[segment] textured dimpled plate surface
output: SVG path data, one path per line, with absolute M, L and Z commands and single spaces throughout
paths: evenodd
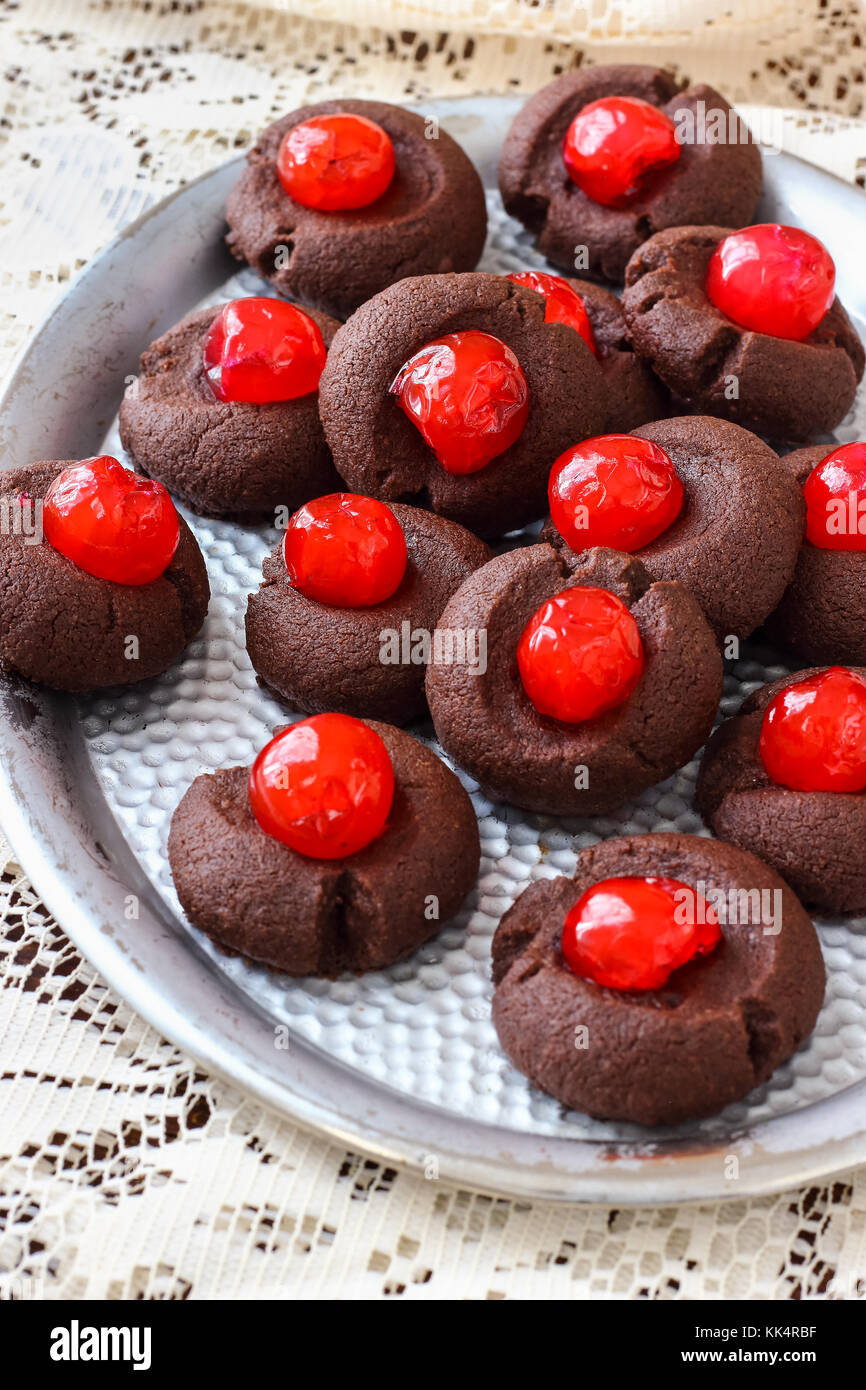
M 161 679 L 114 697 L 79 701 L 88 751 L 99 782 L 128 842 L 174 914 L 178 932 L 192 933 L 204 943 L 213 964 L 263 1011 L 348 1067 L 455 1114 L 534 1134 L 622 1140 L 647 1134 L 636 1127 L 598 1123 L 571 1111 L 531 1087 L 502 1055 L 491 1021 L 490 941 L 500 917 L 531 880 L 573 872 L 577 850 L 601 838 L 654 831 L 706 833 L 694 808 L 695 763 L 609 817 L 572 822 L 527 814 L 487 800 L 465 776 L 481 828 L 482 861 L 478 885 L 462 912 L 432 943 L 388 971 L 334 981 L 292 980 L 219 951 L 187 925 L 174 893 L 165 851 L 171 814 L 187 786 L 199 773 L 250 762 L 277 725 L 297 718 L 259 688 L 244 645 L 245 599 L 258 586 L 262 560 L 278 533 L 205 520 L 185 511 L 207 561 L 213 595 L 206 625 L 181 662 Z M 718 1139 L 756 1121 L 807 1106 L 866 1076 L 866 918 L 818 922 L 829 977 L 825 1004 L 812 1040 L 765 1085 L 703 1125 L 668 1131 Z M 525 233 L 504 214 L 496 192 L 489 193 L 490 233 L 481 268 L 497 272 L 543 265 Z M 747 692 L 789 670 L 771 650 L 747 644 L 738 663 L 728 663 L 721 717 L 734 712 Z M 254 273 L 243 270 L 206 301 L 267 292 Z M 852 416 L 837 432 L 842 441 L 866 435 L 862 403 L 859 421 Z M 428 722 L 410 730 L 439 751 Z M 123 456 L 114 427 L 105 441 L 105 450 Z

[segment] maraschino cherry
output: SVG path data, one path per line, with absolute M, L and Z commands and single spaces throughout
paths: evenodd
M 180 528 L 177 512 L 163 484 L 134 474 L 112 456 L 101 456 L 80 461 L 63 470 L 50 484 L 43 502 L 43 532 L 48 543 L 89 575 L 127 585 L 139 586 L 152 582 L 165 572 L 179 544 Z
M 466 474 L 480 470 L 514 444 L 524 429 L 529 411 L 529 388 L 519 361 L 511 349 L 493 335 L 479 330 L 465 330 L 445 335 L 421 348 L 402 366 L 390 388 L 407 416 L 416 426 L 444 469 L 451 474 Z
M 336 493 L 315 499 L 303 505 L 290 519 L 284 538 L 283 553 L 291 584 L 307 597 L 321 603 L 349 607 L 368 607 L 384 601 L 396 591 L 403 579 L 407 564 L 407 549 L 403 530 L 393 512 L 383 503 L 374 499 L 349 493 Z
M 806 538 L 812 545 L 822 549 L 842 551 L 866 551 L 866 443 L 856 442 L 836 448 L 814 467 L 803 488 L 807 509 Z
M 562 934 L 561 948 L 565 961 L 574 974 L 608 988 L 629 991 L 662 989 L 672 973 L 694 958 L 709 953 L 717 946 L 722 936 L 715 911 L 694 888 L 680 881 L 661 877 L 615 877 L 598 882 L 584 892 L 567 915 Z
M 749 330 L 790 340 L 804 340 L 815 330 L 833 303 L 836 267 L 829 253 L 819 240 L 801 229 L 777 224 L 761 224 L 732 232 L 719 243 L 710 260 L 706 280 L 706 293 L 711 302 L 735 323 Z
M 583 108 L 572 121 L 563 140 L 562 155 L 568 176 L 592 200 L 605 206 L 617 207 L 625 203 L 640 191 L 645 175 L 678 161 L 682 152 L 674 123 L 662 110 L 638 98 L 611 96 L 593 102 Z
M 575 552 L 594 546 L 606 546 L 631 553 L 651 543 L 673 523 L 682 511 L 684 490 L 671 458 L 657 444 L 628 435 L 608 435 L 591 438 L 569 449 L 556 460 L 551 471 L 548 489 L 552 523 Z
M 524 690 L 537 711 L 567 724 L 588 720 L 623 703 L 636 687 L 644 667 L 643 647 L 637 625 L 627 606 L 610 591 L 594 587 L 575 586 L 559 593 L 541 605 L 526 624 L 517 646 L 517 663 Z
M 265 832 L 306 857 L 336 859 L 355 854 L 376 839 L 385 828 L 394 793 L 394 777 L 390 756 L 380 736 L 361 720 L 339 713 L 324 713 L 301 721 L 273 738 L 258 755 L 249 778 L 249 800 L 254 817 Z
M 334 113 L 315 116 L 291 128 L 282 139 L 277 158 L 277 172 L 281 185 L 288 195 L 303 206 L 322 211 L 348 211 L 368 206 L 379 199 L 391 184 L 396 168 L 394 147 L 386 131 L 368 118 L 348 113 Z
M 232 301 L 223 307 L 209 328 L 203 347 L 204 368 L 213 393 L 219 401 L 263 404 L 295 399 L 316 391 L 326 358 L 326 350 L 321 332 L 314 320 L 294 305 L 266 297 L 250 297 Z
M 584 301 L 563 277 L 538 271 L 527 271 L 509 274 L 507 278 L 517 284 L 530 289 L 541 295 L 545 301 L 545 323 L 562 323 L 572 328 L 583 338 L 594 354 L 598 353 L 590 320 L 585 307 Z
M 759 753 L 765 769 L 773 782 L 794 790 L 856 793 L 866 789 L 866 679 L 843 666 L 833 668 L 785 687 L 771 702 L 764 713 L 759 742 Z

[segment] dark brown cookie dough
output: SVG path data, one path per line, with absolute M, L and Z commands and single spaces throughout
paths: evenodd
M 731 634 L 745 639 L 774 609 L 792 576 L 803 533 L 805 511 L 801 490 L 772 449 L 751 433 L 731 423 L 713 417 L 683 417 L 658 422 L 633 431 L 634 435 L 654 442 L 669 455 L 685 488 L 683 512 L 670 528 L 649 545 L 634 553 L 656 580 L 677 580 L 694 594 L 720 641 Z M 564 552 L 572 554 L 549 520 L 540 537 Z
M 179 547 L 162 577 L 141 586 L 120 584 L 88 574 L 44 540 L 30 545 L 26 536 L 0 527 L 0 669 L 56 690 L 82 692 L 130 684 L 157 676 L 171 666 L 203 625 L 210 593 L 205 563 L 192 533 L 181 517 Z M 52 480 L 75 461 L 45 461 L 2 473 L 2 507 L 11 511 L 23 492 L 36 504 L 42 501 Z M 128 658 L 130 636 L 138 639 L 138 657 Z
M 173 815 L 167 851 L 178 897 L 191 922 L 223 947 L 292 975 L 335 976 L 386 968 L 430 939 L 458 910 L 476 880 L 480 859 L 479 831 L 471 802 L 454 774 L 431 751 L 404 732 L 372 721 L 392 757 L 395 779 L 394 799 L 385 831 L 366 848 L 339 861 L 306 858 L 264 832 L 251 813 L 247 789 L 249 768 L 238 767 L 200 776 L 189 787 Z M 431 916 L 431 897 L 438 901 L 438 917 Z
M 506 209 L 536 235 L 539 250 L 554 264 L 573 272 L 577 248 L 588 248 L 588 275 L 621 283 L 627 262 L 641 244 L 660 229 L 704 222 L 746 225 L 752 218 L 762 187 L 761 156 L 742 122 L 738 122 L 739 141 L 722 143 L 683 143 L 677 162 L 648 176 L 640 193 L 626 207 L 607 207 L 593 201 L 570 179 L 562 160 L 561 145 L 571 121 L 586 106 L 604 97 L 624 96 L 646 100 L 676 121 L 676 112 L 689 111 L 694 119 L 702 102 L 706 111 L 731 112 L 728 102 L 713 88 L 702 84 L 680 92 L 674 78 L 662 70 L 645 64 L 587 67 L 561 75 L 530 98 L 514 120 L 504 142 L 499 169 L 499 184 Z
M 620 301 L 612 291 L 586 280 L 571 278 L 567 281 L 582 299 L 591 325 L 598 353 L 598 358 L 607 390 L 609 410 L 606 428 L 608 432 L 626 433 L 668 414 L 670 409 L 670 396 L 649 365 L 636 355 L 627 338 L 625 322 Z
M 228 244 L 235 257 L 247 262 L 282 294 L 344 319 L 363 302 L 395 282 L 408 276 L 474 269 L 484 247 L 487 221 L 485 196 L 479 175 L 461 147 L 442 129 L 429 139 L 426 119 L 396 106 L 373 101 L 333 100 L 302 107 L 268 127 L 248 155 L 248 165 L 227 200 Z M 396 160 L 395 176 L 387 192 L 370 206 L 347 212 L 324 212 L 302 206 L 287 194 L 278 180 L 276 159 L 286 131 L 314 116 L 340 112 L 360 115 L 380 125 L 392 139 Z M 288 264 L 281 264 L 278 247 L 288 247 Z
M 325 605 L 305 596 L 289 582 L 281 541 L 264 562 L 264 579 L 260 589 L 249 597 L 246 618 L 246 642 L 251 661 L 261 680 L 294 708 L 309 713 L 333 711 L 405 725 L 427 712 L 424 691 L 425 662 L 383 662 L 383 633 L 394 632 L 402 643 L 404 623 L 409 625 L 408 652 L 420 632 L 431 635 L 449 598 L 469 575 L 491 557 L 488 547 L 464 528 L 416 508 L 395 504 L 390 505 L 404 532 L 408 555 L 406 574 L 391 598 L 367 608 Z
M 521 1073 L 567 1106 L 598 1118 L 650 1125 L 671 1124 L 712 1115 L 767 1080 L 812 1032 L 824 997 L 825 972 L 816 930 L 796 897 L 771 868 L 741 850 L 706 838 L 661 833 L 608 840 L 580 852 L 575 877 L 539 880 L 528 887 L 502 919 L 493 940 L 493 1021 L 503 1048 Z M 661 991 L 627 992 L 605 988 L 576 976 L 565 963 L 559 946 L 565 917 L 582 893 L 601 879 L 654 875 L 683 881 L 705 894 L 709 888 L 727 894 L 753 890 L 780 894 L 781 928 L 775 935 L 746 911 L 729 914 L 739 920 L 722 924 L 723 939 L 713 952 L 676 970 Z M 576 1028 L 587 1028 L 587 1047 L 576 1047 Z
M 860 911 L 866 909 L 866 793 L 804 792 L 776 785 L 767 774 L 758 750 L 764 711 L 783 688 L 818 673 L 821 668 L 808 668 L 763 686 L 746 698 L 737 715 L 723 722 L 705 749 L 697 784 L 697 803 L 704 820 L 717 836 L 757 855 L 781 874 L 806 904 L 827 911 Z M 854 668 L 864 677 L 866 669 Z
M 207 331 L 223 305 L 216 305 L 187 316 L 151 344 L 141 356 L 140 374 L 127 389 L 119 414 L 120 439 L 137 470 L 162 482 L 178 499 L 200 514 L 248 522 L 273 521 L 275 509 L 284 506 L 291 512 L 311 498 L 339 489 L 340 483 L 321 429 L 317 392 L 293 400 L 264 404 L 219 401 L 211 391 L 201 359 Z M 316 311 L 305 310 L 318 325 L 328 348 L 339 324 Z
M 803 539 L 793 578 L 779 605 L 767 621 L 766 630 L 769 636 L 804 660 L 816 664 L 833 663 L 866 665 L 866 551 L 837 551 L 818 547 Z M 781 461 L 801 489 L 813 468 L 827 457 L 833 446 L 820 445 L 789 453 Z
M 532 811 L 563 815 L 603 814 L 667 777 L 690 760 L 711 731 L 722 690 L 722 660 L 712 633 L 694 597 L 678 583 L 653 582 L 641 562 L 611 550 L 595 549 L 569 560 L 545 543 L 502 554 L 474 573 L 450 600 L 439 622 L 444 629 L 486 631 L 486 673 L 478 674 L 461 664 L 430 666 L 427 673 L 427 697 L 438 737 L 445 751 L 477 780 L 488 795 Z M 625 703 L 592 720 L 570 726 L 540 714 L 525 694 L 517 667 L 516 648 L 525 624 L 542 602 L 576 584 L 607 588 L 628 605 L 636 621 L 644 647 L 645 665 L 641 681 Z M 588 769 L 588 787 L 574 785 L 580 768 Z
M 385 500 L 419 503 L 483 536 L 496 536 L 539 518 L 545 512 L 549 469 L 560 453 L 577 441 L 602 431 L 607 417 L 607 395 L 601 368 L 581 336 L 564 324 L 546 324 L 543 297 L 496 274 L 470 273 L 405 279 L 363 305 L 336 334 L 320 384 L 320 413 L 337 469 L 353 490 Z M 419 349 L 446 334 L 467 329 L 481 330 L 498 338 L 515 352 L 528 382 L 531 403 L 525 428 L 515 444 L 478 472 L 454 476 L 443 468 L 389 390 L 402 365 Z
M 843 306 L 836 298 L 821 323 L 805 341 L 793 341 L 747 330 L 736 324 L 712 304 L 705 292 L 706 272 L 715 247 L 734 227 L 699 225 L 659 232 L 637 251 L 629 263 L 622 303 L 630 338 L 636 352 L 648 362 L 673 393 L 696 411 L 729 419 L 758 434 L 782 442 L 805 442 L 833 430 L 849 410 L 864 369 L 864 348 Z M 733 382 L 739 394 L 729 399 Z

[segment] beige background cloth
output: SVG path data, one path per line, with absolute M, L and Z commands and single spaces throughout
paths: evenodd
M 866 1297 L 866 1168 L 804 1192 L 695 1207 L 613 1210 L 496 1199 L 387 1168 L 297 1129 L 202 1070 L 135 1016 L 79 956 L 0 845 L 0 1297 L 75 1298 L 505 1298 Z M 658 60 L 683 75 L 713 83 L 755 115 L 767 104 L 778 109 L 783 147 L 862 185 L 866 182 L 861 6 L 738 0 L 723 7 L 680 0 L 651 4 L 636 0 L 444 0 L 399 4 L 384 0 L 297 0 L 250 7 L 206 1 L 172 8 L 134 3 L 24 2 L 0 11 L 3 66 L 0 117 L 0 371 L 5 372 L 66 281 L 115 231 L 169 191 L 246 146 L 260 127 L 300 102 L 335 94 L 375 95 L 396 102 L 482 91 L 529 92 L 576 62 Z

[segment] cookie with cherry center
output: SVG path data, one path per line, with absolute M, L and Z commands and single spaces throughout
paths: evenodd
M 142 354 L 139 374 L 128 387 L 120 408 L 119 425 L 123 445 L 139 472 L 160 480 L 176 497 L 198 513 L 250 523 L 274 520 L 277 508 L 293 510 L 306 501 L 339 485 L 318 415 L 318 386 L 329 346 L 339 325 L 323 314 L 272 298 L 248 297 L 195 312 L 162 334 Z
M 347 493 L 336 493 L 311 501 L 292 516 L 284 536 L 264 562 L 262 587 L 248 598 L 245 638 L 250 659 L 261 681 L 292 708 L 310 713 L 331 710 L 402 725 L 425 715 L 424 675 L 430 659 L 451 659 L 455 639 L 465 652 L 466 634 L 454 634 L 447 650 L 433 651 L 432 635 L 447 601 L 467 577 L 490 558 L 490 548 L 463 527 L 427 511 Z M 474 659 L 483 660 L 483 634 L 470 635 Z
M 741 226 L 753 217 L 762 187 L 761 155 L 747 128 L 720 93 L 702 83 L 685 89 L 668 73 L 648 65 L 601 65 L 562 74 L 530 98 L 513 121 L 503 145 L 499 167 L 499 185 L 506 210 L 525 225 L 548 260 L 571 274 L 577 267 L 593 278 L 621 283 L 628 260 L 654 232 L 681 225 L 707 223 Z
M 112 457 L 102 456 L 78 461 L 45 461 L 2 472 L 0 483 L 0 666 L 5 671 L 58 691 L 83 692 L 130 684 L 162 674 L 177 660 L 205 622 L 210 590 L 205 563 L 192 532 L 178 515 L 166 489 L 158 482 L 138 477 Z
M 575 876 L 540 879 L 528 886 L 501 920 L 493 939 L 493 1020 L 502 1048 L 528 1080 L 567 1106 L 597 1118 L 659 1126 L 713 1115 L 768 1080 L 811 1034 L 824 999 L 825 971 L 816 929 L 792 890 L 773 869 L 742 849 L 703 837 L 658 833 L 606 840 L 578 853 Z
M 320 415 L 337 470 L 351 489 L 383 500 L 421 505 L 486 537 L 504 534 L 544 515 L 547 475 L 555 458 L 571 443 L 603 428 L 608 412 L 607 390 L 600 364 L 582 336 L 565 323 L 548 321 L 544 297 L 497 274 L 466 273 L 407 278 L 363 304 L 336 334 L 320 381 Z
M 237 258 L 248 263 L 282 295 L 314 306 L 343 319 L 366 300 L 403 277 L 474 269 L 484 247 L 487 221 L 485 195 L 478 172 L 460 146 L 435 122 L 399 107 L 375 101 L 331 100 L 300 108 L 266 128 L 247 157 L 247 167 L 227 199 L 228 246 Z
M 697 412 L 721 416 L 774 441 L 803 444 L 833 430 L 849 411 L 864 370 L 864 346 L 835 292 L 835 265 L 828 249 L 814 236 L 799 228 L 770 223 L 732 230 L 730 226 L 692 225 L 656 233 L 634 254 L 627 268 L 622 305 L 632 346 L 676 396 Z
M 770 637 L 809 663 L 843 662 L 866 666 L 866 443 L 857 442 L 831 447 L 820 445 L 786 454 L 781 461 L 802 489 L 806 507 L 806 531 L 790 586 L 765 626 Z
M 719 726 L 704 752 L 697 785 L 697 802 L 703 818 L 717 836 L 756 854 L 775 868 L 807 904 L 824 911 L 866 911 L 866 862 L 863 851 L 866 834 L 866 667 L 833 666 L 804 669 L 759 688 L 746 698 L 737 714 Z
M 439 626 L 446 631 L 485 631 L 486 664 L 483 672 L 466 663 L 430 664 L 426 679 L 427 698 L 438 738 L 446 753 L 475 778 L 488 796 L 532 811 L 571 816 L 603 814 L 639 795 L 689 762 L 711 731 L 722 691 L 722 661 L 717 643 L 695 597 L 678 582 L 654 580 L 639 560 L 608 549 L 594 549 L 574 557 L 543 543 L 500 554 L 469 577 L 445 607 Z
M 431 938 L 457 913 L 475 883 L 480 861 L 479 829 L 471 803 L 456 776 L 430 750 L 405 733 L 384 723 L 362 721 L 340 713 L 323 713 L 281 730 L 260 752 L 252 767 L 235 767 L 199 776 L 186 791 L 172 818 L 167 850 L 178 898 L 190 921 L 224 948 L 294 976 L 335 976 L 387 968 Z
M 598 360 L 606 385 L 609 405 L 607 429 L 625 432 L 668 414 L 670 409 L 670 395 L 647 364 L 634 353 L 627 338 L 624 318 L 619 300 L 613 292 L 589 281 L 531 270 L 512 273 L 506 278 L 542 295 L 545 301 L 545 321 L 565 323 L 580 334 Z
M 694 594 L 722 644 L 728 636 L 748 637 L 775 608 L 793 577 L 803 534 L 804 502 L 795 477 L 768 445 L 738 425 L 712 417 L 690 416 L 651 423 L 631 434 L 606 435 L 576 444 L 559 458 L 550 473 L 549 492 L 551 518 L 540 535 L 565 555 L 578 554 L 596 545 L 635 554 L 657 580 L 678 580 Z

